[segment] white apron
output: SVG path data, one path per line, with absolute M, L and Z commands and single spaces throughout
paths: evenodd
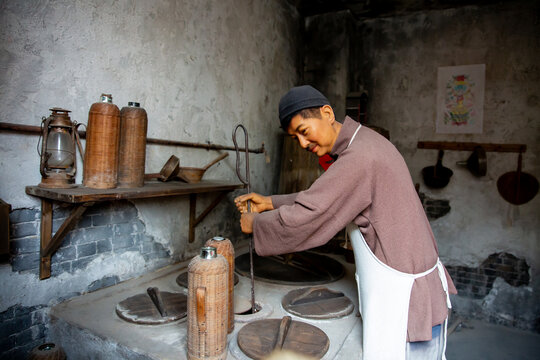
M 410 274 L 401 272 L 386 265 L 375 256 L 367 244 L 357 225 L 352 223 L 347 226 L 347 231 L 353 247 L 356 266 L 356 279 L 358 287 L 359 301 L 359 308 L 363 321 L 363 360 L 381 360 L 385 359 L 394 360 L 406 360 L 406 342 L 409 306 L 411 290 L 415 279 L 426 275 L 437 269 L 444 289 L 447 295 L 447 306 L 451 308 L 448 292 L 448 284 L 442 264 L 439 259 L 431 269 L 418 274 Z M 444 334 L 443 360 L 446 344 L 446 335 L 447 319 L 441 330 Z

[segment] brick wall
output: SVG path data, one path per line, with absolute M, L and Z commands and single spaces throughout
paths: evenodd
M 72 273 L 79 269 L 84 269 L 86 265 L 99 255 L 104 254 L 116 255 L 128 251 L 136 251 L 141 253 L 146 261 L 168 258 L 169 254 L 161 244 L 154 242 L 152 237 L 145 234 L 144 224 L 137 217 L 137 212 L 134 206 L 128 202 L 109 202 L 101 204 L 97 204 L 86 211 L 73 230 L 67 234 L 58 250 L 52 257 L 51 276 L 56 276 L 64 272 Z M 14 272 L 27 271 L 39 272 L 39 247 L 40 211 L 36 209 L 15 210 L 10 214 L 11 230 L 10 250 L 12 254 L 11 264 Z M 53 233 L 58 229 L 71 212 L 71 207 L 55 209 L 53 213 Z
M 491 290 L 494 282 L 497 277 L 501 277 L 509 284 L 516 287 L 529 284 L 529 266 L 524 259 L 520 259 L 510 253 L 495 253 L 491 255 L 478 267 L 452 266 L 445 266 L 452 278 L 460 296 L 476 299 L 484 298 Z
M 5 311 L 0 313 L 0 359 L 26 359 L 31 350 L 35 347 L 45 342 L 46 334 L 46 324 L 48 323 L 47 310 L 43 305 L 24 307 L 18 305 L 11 307 Z
M 97 257 L 103 255 L 113 257 L 128 251 L 134 251 L 141 254 L 150 269 L 164 266 L 171 261 L 169 252 L 160 244 L 154 241 L 153 237 L 146 234 L 144 224 L 138 219 L 136 207 L 126 201 L 99 203 L 88 209 L 73 229 L 66 236 L 57 252 L 52 256 L 51 277 L 56 277 L 64 273 L 72 274 L 79 270 L 84 270 L 89 263 Z M 25 358 L 32 348 L 44 342 L 47 336 L 48 304 L 35 304 L 29 307 L 14 306 L 0 313 L 0 359 L 12 359 Z M 39 275 L 39 253 L 40 209 L 15 209 L 10 214 L 11 231 L 10 246 L 11 257 L 10 262 L 13 272 L 34 273 Z M 53 210 L 53 234 L 71 213 L 72 207 L 60 207 Z M 88 285 L 86 291 L 93 291 L 118 283 L 119 279 L 116 275 L 108 275 Z M 62 301 L 79 293 L 59 294 L 57 301 Z M 26 294 L 30 299 L 33 294 Z

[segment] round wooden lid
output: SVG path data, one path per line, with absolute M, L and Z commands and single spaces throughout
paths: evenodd
M 341 292 L 331 290 L 326 287 L 319 286 L 315 287 L 310 287 L 292 290 L 283 297 L 282 301 L 282 305 L 285 310 L 291 314 L 305 318 L 314 319 L 336 319 L 350 314 L 354 310 L 354 306 L 351 300 Z
M 119 317 L 126 321 L 138 324 L 153 325 L 164 324 L 184 318 L 187 314 L 187 295 L 179 293 L 163 292 L 158 292 L 158 294 L 163 313 L 160 312 L 149 294 L 143 293 L 132 296 L 118 303 L 116 307 L 116 312 Z
M 323 331 L 312 325 L 298 321 L 293 321 L 288 315 L 281 319 L 267 319 L 255 321 L 247 324 L 238 332 L 238 346 L 247 356 L 255 360 L 262 359 L 267 356 L 274 350 L 289 350 L 301 354 L 317 358 L 322 358 L 329 348 L 329 338 Z

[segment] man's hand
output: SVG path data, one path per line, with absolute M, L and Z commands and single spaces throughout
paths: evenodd
M 240 224 L 241 224 L 241 231 L 247 234 L 251 234 L 253 231 L 253 226 L 254 218 L 258 215 L 255 213 L 243 213 L 241 216 Z
M 270 196 L 263 196 L 259 194 L 255 193 L 251 193 L 242 195 L 235 198 L 235 204 L 239 212 L 243 214 L 248 212 L 247 202 L 250 200 L 251 212 L 258 213 L 274 209 Z

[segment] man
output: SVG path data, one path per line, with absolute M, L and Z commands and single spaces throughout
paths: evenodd
M 337 121 L 327 98 L 311 86 L 300 86 L 292 89 L 282 97 L 279 106 L 279 116 L 282 128 L 304 148 L 320 157 L 327 154 L 337 160 L 308 189 L 295 194 L 266 196 L 253 193 L 236 197 L 235 202 L 241 213 L 242 232 L 252 233 L 256 251 L 261 257 L 305 250 L 325 244 L 345 226 L 354 248 L 360 308 L 363 321 L 363 359 L 443 359 L 446 340 L 446 321 L 450 304 L 448 293 L 457 293 L 450 277 L 438 259 L 438 248 L 404 160 L 395 147 L 381 135 L 347 117 L 342 124 Z M 247 200 L 251 201 L 251 213 L 247 212 Z

